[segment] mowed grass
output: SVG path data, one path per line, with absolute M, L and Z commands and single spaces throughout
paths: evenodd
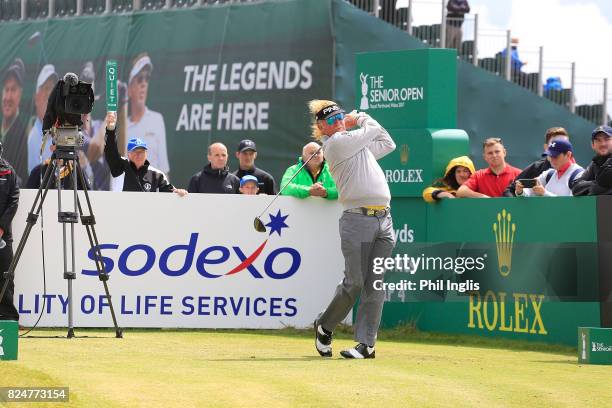
M 70 403 L 54 406 L 103 407 L 210 407 L 222 406 L 301 407 L 437 407 L 478 406 L 482 407 L 531 406 L 603 407 L 612 405 L 612 366 L 577 365 L 574 349 L 459 336 L 440 335 L 395 331 L 382 334 L 377 346 L 377 359 L 361 361 L 337 358 L 340 349 L 354 345 L 349 335 L 342 332 L 334 342 L 334 359 L 322 359 L 315 352 L 310 331 L 288 330 L 276 331 L 217 331 L 127 330 L 123 339 L 113 339 L 113 332 L 77 330 L 77 335 L 102 336 L 107 338 L 43 339 L 20 339 L 19 361 L 0 363 L 0 386 L 70 386 Z M 65 335 L 65 331 L 45 330 L 32 333 L 36 335 Z M 45 403 L 11 404 L 5 406 L 51 406 Z

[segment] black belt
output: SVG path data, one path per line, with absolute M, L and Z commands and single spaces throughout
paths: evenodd
M 367 216 L 383 217 L 389 214 L 390 212 L 390 208 L 388 207 L 378 210 L 373 209 L 364 207 L 357 207 L 359 208 L 354 208 L 346 210 L 345 211 L 345 212 L 359 214 Z

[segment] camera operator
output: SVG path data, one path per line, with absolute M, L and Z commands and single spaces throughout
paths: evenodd
M 117 121 L 117 117 L 115 112 L 108 112 L 106 118 L 106 141 L 104 152 L 113 177 L 118 177 L 125 172 L 123 187 L 122 191 L 153 192 L 175 192 L 181 197 L 187 194 L 187 190 L 175 188 L 168 180 L 165 174 L 161 171 L 151 166 L 147 159 L 147 146 L 145 142 L 137 138 L 133 138 L 128 141 L 128 158 L 123 157 L 119 154 L 115 132 Z
M 3 272 L 8 270 L 13 258 L 11 224 L 17 210 L 19 198 L 19 188 L 15 172 L 11 165 L 2 156 L 2 146 L 0 143 L 0 237 L 3 241 L 0 241 L 0 292 L 8 278 L 8 285 L 6 290 L 0 301 L 0 320 L 11 320 L 18 321 L 19 317 L 18 312 L 13 303 L 14 284 L 13 277 L 5 277 Z

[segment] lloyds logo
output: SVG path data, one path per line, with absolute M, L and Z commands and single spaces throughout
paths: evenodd
M 510 274 L 512 265 L 512 253 L 515 233 L 516 231 L 516 224 L 512 222 L 511 214 L 507 212 L 504 208 L 502 212 L 497 214 L 497 222 L 493 224 L 493 230 L 495 237 L 498 262 L 499 271 L 502 276 L 506 277 Z
M 4 329 L 0 329 L 0 356 L 4 356 L 4 350 L 2 345 L 3 341 L 3 336 L 1 334 Z
M 360 73 L 361 88 L 362 98 L 361 96 L 360 106 L 360 110 L 368 110 L 369 108 L 369 102 L 367 96 L 368 90 L 368 86 L 367 81 L 368 75 L 366 74 Z

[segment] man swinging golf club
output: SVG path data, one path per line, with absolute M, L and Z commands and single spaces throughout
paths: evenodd
M 373 273 L 372 263 L 374 258 L 390 256 L 395 244 L 392 221 L 389 207 L 391 196 L 384 174 L 377 161 L 395 149 L 395 144 L 386 130 L 376 121 L 364 112 L 352 112 L 346 115 L 340 106 L 333 101 L 323 100 L 314 100 L 309 103 L 310 112 L 313 116 L 313 137 L 323 143 L 323 151 L 332 175 L 336 182 L 340 201 L 344 208 L 340 221 L 341 250 L 345 259 L 344 279 L 337 287 L 333 298 L 327 308 L 315 321 L 315 347 L 322 357 L 332 357 L 332 334 L 334 329 L 347 315 L 360 295 L 360 300 L 354 327 L 356 346 L 340 353 L 344 358 L 375 358 L 374 348 L 381 317 L 385 292 L 374 290 L 374 282 L 383 279 L 384 275 Z M 358 126 L 357 130 L 346 130 Z

